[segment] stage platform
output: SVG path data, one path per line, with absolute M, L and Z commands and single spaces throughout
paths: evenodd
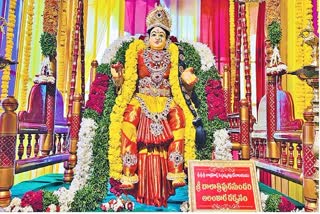
M 70 184 L 65 184 L 63 181 L 63 174 L 49 174 L 27 181 L 22 182 L 13 186 L 11 190 L 12 196 L 22 198 L 23 194 L 29 191 L 36 191 L 42 189 L 52 191 L 59 189 L 60 187 L 64 187 L 68 188 Z M 188 200 L 188 188 L 187 186 L 176 189 L 176 195 L 170 197 L 168 201 L 168 208 L 161 207 L 159 208 L 138 203 L 133 197 L 129 196 L 131 200 L 135 203 L 135 207 L 134 211 L 137 212 L 180 212 L 180 206 L 183 202 Z M 273 189 L 259 182 L 259 190 L 267 194 L 271 194 L 274 193 L 284 195 Z M 102 202 L 107 202 L 112 199 L 117 198 L 113 194 L 108 191 L 106 196 Z M 287 199 L 291 200 L 298 208 L 303 208 L 303 204 L 290 198 Z M 102 211 L 99 207 L 96 211 Z

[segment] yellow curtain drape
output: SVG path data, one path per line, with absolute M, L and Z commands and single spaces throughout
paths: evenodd
M 93 25 L 89 24 L 85 30 L 86 32 L 86 54 L 85 58 L 86 64 L 85 68 L 86 90 L 86 95 L 88 95 L 90 86 L 89 83 L 90 69 L 92 60 L 98 60 L 99 63 L 101 63 L 102 57 L 105 50 L 111 43 L 120 37 L 124 35 L 125 4 L 125 0 L 114 1 L 110 1 L 88 0 L 88 8 L 87 23 L 96 23 Z
M 312 19 L 312 5 L 311 1 L 299 0 L 294 0 L 290 1 L 281 1 L 281 27 L 283 32 L 280 47 L 282 60 L 287 64 L 289 72 L 302 68 L 304 65 L 308 65 L 312 62 L 311 55 L 311 48 L 305 45 L 301 46 L 302 42 L 302 38 L 299 37 L 299 33 L 307 26 L 309 20 Z M 294 104 L 296 118 L 303 118 L 303 113 L 305 108 L 310 105 L 310 102 L 312 98 L 312 89 L 307 84 L 296 77 L 287 75 L 283 80 L 283 88 L 290 92 L 292 96 Z M 303 203 L 303 195 L 302 186 L 289 181 L 288 192 L 289 196 Z
M 305 45 L 301 46 L 303 38 L 299 37 L 299 32 L 307 26 L 307 22 L 310 17 L 306 15 L 309 11 L 311 13 L 312 8 L 311 1 L 297 0 L 292 1 L 287 1 L 287 20 L 282 24 L 287 26 L 287 40 L 282 42 L 287 42 L 287 59 L 288 71 L 293 71 L 301 68 L 305 65 L 309 65 L 311 62 L 311 48 Z M 312 93 L 312 89 L 304 82 L 300 80 L 294 76 L 288 76 L 286 88 L 292 95 L 293 100 L 295 109 L 295 117 L 303 119 L 303 112 L 306 107 L 310 104 Z

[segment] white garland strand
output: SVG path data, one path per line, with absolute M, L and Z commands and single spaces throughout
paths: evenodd
M 216 64 L 214 56 L 210 48 L 205 44 L 188 40 L 182 40 L 180 41 L 185 42 L 191 44 L 196 50 L 200 56 L 201 60 L 201 70 L 205 71 L 205 72 L 210 70 L 211 67 L 214 66 L 216 67 Z
M 123 36 L 125 37 L 121 37 L 113 42 L 109 47 L 105 50 L 101 60 L 101 63 L 110 64 L 114 58 L 116 54 L 117 51 L 121 48 L 123 43 L 132 40 L 138 37 L 128 36 Z
M 74 168 L 75 172 L 74 178 L 70 186 L 69 190 L 63 187 L 52 193 L 57 196 L 59 201 L 60 207 L 60 212 L 65 212 L 69 211 L 71 207 L 70 207 L 74 197 L 77 191 L 83 188 L 86 184 L 92 173 L 90 167 L 92 164 L 93 159 L 92 154 L 93 153 L 92 149 L 92 141 L 95 135 L 95 131 L 97 127 L 97 125 L 93 119 L 87 118 L 83 118 L 81 124 L 81 128 L 79 134 L 79 139 L 77 152 L 78 158 L 76 167 Z
M 232 157 L 231 152 L 232 146 L 228 132 L 226 129 L 221 129 L 214 132 L 214 140 L 213 144 L 215 149 L 215 159 L 218 160 L 232 160 Z
M 271 59 L 270 65 L 266 70 L 267 74 L 279 74 L 280 72 L 287 71 L 287 67 L 281 60 L 280 54 L 278 49 L 276 45 L 273 50 L 273 53 Z
M 21 207 L 21 199 L 16 197 L 15 198 L 14 197 L 8 207 L 5 207 L 4 210 L 6 212 L 33 212 L 33 208 L 31 206 Z

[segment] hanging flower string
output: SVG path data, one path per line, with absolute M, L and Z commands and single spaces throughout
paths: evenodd
M 186 103 L 181 90 L 180 87 L 178 75 L 179 74 L 178 67 L 179 64 L 178 59 L 179 52 L 178 50 L 178 46 L 173 43 L 172 42 L 169 46 L 169 50 L 171 59 L 171 68 L 169 78 L 169 80 L 171 87 L 172 94 L 174 98 L 174 101 L 182 108 L 185 115 L 186 126 L 185 129 L 185 143 L 184 160 L 186 168 L 188 165 L 188 161 L 191 160 L 195 159 L 196 156 L 195 151 L 196 151 L 195 144 L 195 129 L 192 122 L 194 118 L 187 104 Z
M 22 87 L 20 91 L 21 95 L 20 103 L 20 107 L 21 109 L 25 109 L 26 108 L 27 98 L 28 85 L 29 77 L 29 69 L 31 53 L 32 27 L 33 23 L 34 7 L 34 0 L 30 0 L 28 3 L 27 18 L 26 28 L 25 35 L 25 41 L 23 49 L 23 54 L 21 58 L 23 57 L 23 65 L 24 66 L 20 67 L 21 71 L 19 71 L 22 75 Z
M 60 5 L 60 12 L 59 16 L 60 21 L 58 37 L 58 47 L 57 45 L 58 51 L 58 71 L 64 71 L 68 60 L 66 58 L 66 51 L 67 31 L 67 8 L 68 4 L 67 0 L 61 0 Z M 60 92 L 62 92 L 65 86 L 66 82 L 65 73 L 67 72 L 58 72 L 57 75 L 58 75 L 57 80 L 57 88 L 58 88 Z
M 6 41 L 5 58 L 8 59 L 12 59 L 13 44 L 14 34 L 14 30 L 16 19 L 15 13 L 16 5 L 16 0 L 10 0 L 9 9 L 6 37 Z M 1 100 L 7 97 L 8 93 L 9 84 L 10 78 L 10 73 L 11 69 L 9 65 L 3 69 L 2 81 L 0 78 L 1 86 L 1 96 L 0 100 Z
M 121 124 L 123 120 L 123 114 L 126 107 L 133 95 L 135 88 L 136 81 L 138 77 L 136 72 L 137 68 L 137 61 L 138 51 L 142 50 L 145 46 L 142 40 L 134 40 L 129 46 L 129 48 L 126 52 L 126 57 L 124 77 L 124 81 L 122 87 L 122 92 L 117 96 L 113 110 L 110 117 L 109 138 L 109 146 L 108 155 L 110 170 L 109 176 L 117 180 L 121 179 L 122 166 L 122 162 L 120 152 L 120 147 L 121 137 L 120 132 L 121 128 Z

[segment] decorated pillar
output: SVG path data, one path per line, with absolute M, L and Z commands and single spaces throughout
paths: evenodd
M 81 118 L 81 102 L 82 96 L 78 94 L 74 96 L 73 108 L 72 110 L 71 123 L 70 132 L 69 157 L 68 161 L 65 162 L 64 165 L 65 170 L 64 175 L 64 181 L 66 182 L 70 182 L 73 180 L 73 176 L 74 174 L 73 169 L 75 166 L 77 161 L 77 157 L 76 153 L 77 149 L 77 143 L 79 139 L 78 133 L 79 133 Z
M 241 144 L 241 159 L 244 160 L 249 160 L 250 158 L 250 131 L 249 112 L 248 101 L 245 99 L 241 99 L 240 104 L 240 122 Z
M 267 82 L 266 86 L 267 126 L 267 157 L 274 163 L 278 163 L 280 156 L 281 150 L 281 146 L 279 142 L 275 142 L 273 136 L 277 128 L 277 118 L 281 116 L 277 114 L 277 81 L 280 76 L 286 73 L 287 67 L 283 62 L 282 64 L 278 47 L 280 43 L 282 34 L 280 24 L 280 0 L 271 0 L 266 2 L 266 25 L 267 29 L 268 39 L 265 43 L 266 53 L 266 66 Z
M 270 75 L 268 76 L 267 77 L 267 89 L 266 93 L 267 101 L 266 99 L 267 111 L 267 157 L 271 159 L 272 162 L 277 163 L 280 157 L 280 143 L 276 142 L 275 141 L 273 137 L 274 134 L 276 130 L 277 122 L 277 112 L 276 105 L 277 101 L 276 82 L 276 76 L 274 75 Z
M 84 42 L 82 34 L 83 34 L 83 26 L 83 2 L 84 1 L 80 0 L 78 2 L 78 4 L 75 29 L 74 34 L 73 56 L 72 70 L 71 74 L 70 89 L 69 95 L 68 112 L 67 117 L 69 126 L 71 124 L 72 110 L 73 109 L 72 105 L 73 103 L 76 86 L 77 66 L 79 53 L 80 43 L 80 39 L 81 41 L 81 66 L 82 72 L 81 70 L 81 75 L 83 74 L 83 78 L 82 75 L 80 79 L 84 81 L 84 70 L 84 47 L 82 44 Z M 84 92 L 84 88 L 83 84 L 85 83 L 82 83 L 82 89 Z
M 303 142 L 303 181 L 303 193 L 305 201 L 305 211 L 317 212 L 317 206 L 318 194 L 317 192 L 319 187 L 317 187 L 318 179 L 317 170 L 315 166 L 316 158 L 314 153 L 314 149 L 317 149 L 319 152 L 319 148 L 313 148 L 319 145 L 314 145 L 315 139 L 315 130 L 314 115 L 311 107 L 308 107 L 304 113 L 304 118 L 306 121 L 303 126 L 303 136 L 302 134 Z
M 54 139 L 55 108 L 56 81 L 56 58 L 57 40 L 56 38 L 57 34 L 58 20 L 59 0 L 46 0 L 45 3 L 43 23 L 43 32 L 44 32 L 41 36 L 40 40 L 42 52 L 44 58 L 43 62 L 43 66 L 41 70 L 41 75 L 45 75 L 54 80 L 47 82 L 46 100 L 46 124 L 48 131 L 47 133 L 41 149 L 42 155 L 46 156 L 50 153 Z
M 226 108 L 226 114 L 231 113 L 231 99 L 230 80 L 230 70 L 228 66 L 226 65 L 224 65 L 223 70 L 223 85 L 224 101 Z
M 18 106 L 18 102 L 13 96 L 9 96 L 2 101 L 2 107 L 4 110 L 0 117 L 0 176 L 1 174 L 0 181 L 0 207 L 5 207 L 10 204 L 11 196 L 10 189 L 14 182 L 15 166 L 16 148 L 17 126 L 17 116 L 15 112 Z

